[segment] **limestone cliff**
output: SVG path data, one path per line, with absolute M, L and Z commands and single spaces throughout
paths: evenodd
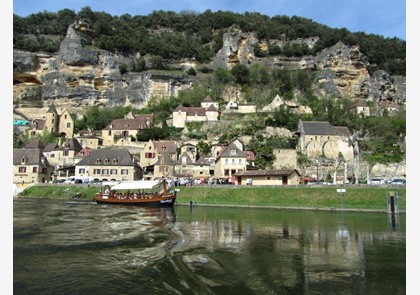
M 57 107 L 64 106 L 71 112 L 83 110 L 86 106 L 99 105 L 131 105 L 138 108 L 143 108 L 153 96 L 165 97 L 176 96 L 180 90 L 189 88 L 196 78 L 185 74 L 171 74 L 152 71 L 137 73 L 132 72 L 121 74 L 119 66 L 130 64 L 134 58 L 111 53 L 91 46 L 92 31 L 82 23 L 76 22 L 69 27 L 66 36 L 61 43 L 58 54 L 32 53 L 14 50 L 13 66 L 14 84 L 14 107 L 17 112 L 24 113 L 30 109 L 37 109 L 48 106 L 53 101 Z M 314 88 L 316 94 L 341 98 L 364 99 L 378 102 L 386 100 L 402 103 L 406 102 L 405 77 L 399 76 L 392 76 L 382 70 L 370 74 L 368 70 L 369 62 L 357 46 L 350 47 L 340 42 L 319 52 L 314 56 L 293 57 L 275 56 L 261 58 L 255 56 L 253 48 L 256 43 L 262 48 L 267 47 L 268 43 L 284 46 L 288 43 L 307 44 L 310 49 L 318 42 L 317 37 L 288 41 L 283 36 L 279 36 L 279 40 L 259 41 L 252 32 L 243 32 L 234 25 L 223 37 L 223 46 L 208 66 L 214 69 L 218 67 L 230 68 L 239 63 L 249 65 L 260 63 L 270 68 L 295 69 L 310 69 L 316 72 L 316 84 Z M 186 61 L 184 65 L 199 67 L 198 63 Z M 240 88 L 233 95 L 241 97 Z M 180 61 L 173 61 L 174 66 Z
M 132 72 L 121 74 L 119 67 L 123 63 L 128 64 L 131 60 L 130 58 L 115 54 L 90 46 L 90 31 L 78 23 L 75 23 L 68 28 L 67 34 L 61 43 L 59 54 L 51 55 L 39 53 L 32 53 L 14 50 L 13 67 L 14 75 L 14 108 L 21 113 L 32 112 L 33 108 L 38 109 L 49 105 L 52 99 L 57 107 L 66 107 L 70 112 L 83 110 L 86 106 L 99 105 L 131 105 L 138 108 L 144 107 L 152 96 L 177 96 L 179 90 L 191 87 L 194 78 L 187 75 L 165 74 L 154 71 L 147 71 L 139 73 Z

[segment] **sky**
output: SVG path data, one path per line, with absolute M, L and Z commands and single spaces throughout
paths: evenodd
M 266 16 L 285 15 L 290 17 L 294 15 L 310 19 L 333 28 L 345 28 L 352 32 L 364 32 L 370 34 L 375 34 L 391 38 L 395 37 L 406 40 L 406 0 L 400 0 L 238 0 L 234 1 L 212 0 L 171 0 L 98 0 L 92 1 L 70 0 L 13 0 L 13 13 L 22 16 L 44 11 L 53 12 L 66 8 L 78 13 L 81 8 L 88 6 L 94 11 L 104 12 L 118 16 L 127 13 L 131 15 L 147 15 L 155 10 L 175 11 L 190 10 L 200 13 L 208 9 L 214 12 L 220 10 L 240 13 L 249 12 L 258 12 Z

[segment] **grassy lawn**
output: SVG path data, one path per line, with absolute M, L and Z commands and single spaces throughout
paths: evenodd
M 337 193 L 337 187 L 261 187 L 216 186 L 212 187 L 204 186 L 193 186 L 191 187 L 179 187 L 180 190 L 178 194 L 177 204 L 182 205 L 188 205 L 192 201 L 199 205 L 242 206 L 274 207 L 312 209 L 341 209 L 341 200 L 340 193 Z M 387 195 L 390 192 L 398 192 L 400 209 L 405 211 L 406 207 L 406 188 L 397 189 L 384 187 L 366 187 L 345 187 L 346 191 L 343 195 L 343 209 L 366 210 L 373 210 L 386 211 Z M 38 185 L 27 188 L 17 196 L 21 198 L 73 199 L 92 201 L 95 193 L 99 191 L 99 186 L 73 185 L 60 185 Z

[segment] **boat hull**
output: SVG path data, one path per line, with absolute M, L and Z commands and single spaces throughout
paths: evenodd
M 176 197 L 169 197 L 149 199 L 127 199 L 107 198 L 103 198 L 99 196 L 95 196 L 95 200 L 97 204 L 101 204 L 122 205 L 143 206 L 146 207 L 170 207 L 174 206 L 176 199 Z

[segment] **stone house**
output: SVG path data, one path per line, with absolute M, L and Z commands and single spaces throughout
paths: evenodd
M 233 175 L 238 172 L 246 171 L 246 165 L 247 155 L 241 150 L 231 141 L 223 150 L 221 150 L 215 161 L 215 178 L 232 178 Z
M 103 146 L 103 141 L 102 137 L 100 137 L 90 133 L 91 132 L 79 132 L 79 134 L 73 137 L 78 140 L 80 144 L 83 148 L 88 147 L 93 149 L 97 149 Z
M 244 171 L 238 172 L 234 174 L 236 180 L 235 184 L 240 185 L 279 185 L 283 186 L 288 185 L 298 185 L 300 180 L 300 173 L 295 169 L 283 169 L 281 170 L 256 170 Z
M 44 149 L 43 152 L 50 164 L 58 168 L 61 168 L 74 165 L 75 161 L 75 157 L 77 153 L 83 149 L 77 139 L 72 138 L 67 140 L 63 144 L 53 143 L 47 144 Z
M 214 173 L 214 158 L 201 158 L 196 161 L 192 158 L 190 156 L 186 151 L 180 155 L 174 166 L 174 176 L 181 175 L 188 175 L 188 176 L 196 179 L 213 177 Z
M 214 105 L 210 105 L 208 108 L 198 107 L 186 107 L 179 105 L 173 112 L 172 126 L 179 128 L 184 128 L 187 122 L 213 122 L 219 120 L 219 112 Z
M 144 115 L 137 115 L 133 118 L 115 119 L 102 130 L 102 137 L 104 146 L 113 146 L 115 142 L 120 138 L 122 138 L 131 141 L 132 136 L 135 140 L 137 136 L 144 129 L 154 125 L 154 114 L 146 114 Z
M 276 95 L 271 102 L 262 108 L 263 113 L 264 112 L 273 112 L 277 109 L 283 106 L 288 109 L 293 113 L 298 114 L 312 114 L 312 111 L 310 107 L 297 103 L 295 99 L 291 101 L 285 100 L 278 95 Z
M 36 118 L 30 121 L 29 126 L 28 132 L 30 137 L 34 137 L 38 135 L 42 135 L 45 131 L 50 133 L 54 133 L 58 134 L 63 137 L 68 138 L 72 138 L 74 134 L 74 122 L 69 113 L 66 109 L 60 115 L 53 103 L 49 107 L 45 114 L 42 118 Z
M 173 164 L 177 159 L 177 146 L 175 141 L 155 141 L 149 140 L 141 151 L 140 154 L 140 165 L 144 171 L 145 178 L 152 179 L 156 177 L 154 175 L 155 171 L 154 166 L 162 164 L 158 162 L 163 158 L 158 157 L 161 154 L 167 154 L 170 160 Z
M 369 106 L 367 105 L 365 100 L 361 99 L 357 100 L 350 105 L 350 111 L 361 117 L 366 117 L 371 116 L 371 110 Z
M 389 116 L 392 116 L 399 112 L 400 108 L 400 107 L 397 103 L 387 100 L 383 100 L 379 105 L 379 112 L 382 117 L 386 112 Z
M 114 179 L 118 181 L 127 181 L 140 180 L 143 176 L 143 170 L 135 160 L 129 151 L 125 149 L 96 149 L 98 150 L 93 150 L 84 158 L 75 164 L 75 176 L 97 179 L 108 181 Z
M 54 168 L 43 154 L 42 149 L 38 148 L 14 148 L 13 151 L 13 183 L 43 183 L 51 180 Z
M 353 147 L 348 145 L 348 140 L 350 133 L 347 127 L 339 126 L 331 126 L 329 122 L 319 121 L 313 121 L 309 122 L 300 120 L 298 125 L 298 129 L 296 133 L 298 135 L 297 150 L 309 158 L 315 158 L 321 156 L 332 159 L 337 159 L 340 152 L 343 156 L 345 161 L 353 161 Z
M 184 143 L 180 148 L 180 154 L 187 153 L 191 160 L 195 162 L 197 158 L 198 153 L 197 148 L 196 146 L 190 143 Z
M 253 104 L 249 104 L 239 103 L 238 102 L 231 99 L 227 104 L 225 108 L 225 112 L 230 113 L 256 113 L 257 111 L 257 106 Z
M 174 171 L 175 161 L 174 161 L 169 153 L 159 153 L 158 156 L 156 164 L 153 167 L 153 177 L 152 177 L 148 174 L 143 176 L 146 179 L 157 179 L 167 177 L 173 177 Z

